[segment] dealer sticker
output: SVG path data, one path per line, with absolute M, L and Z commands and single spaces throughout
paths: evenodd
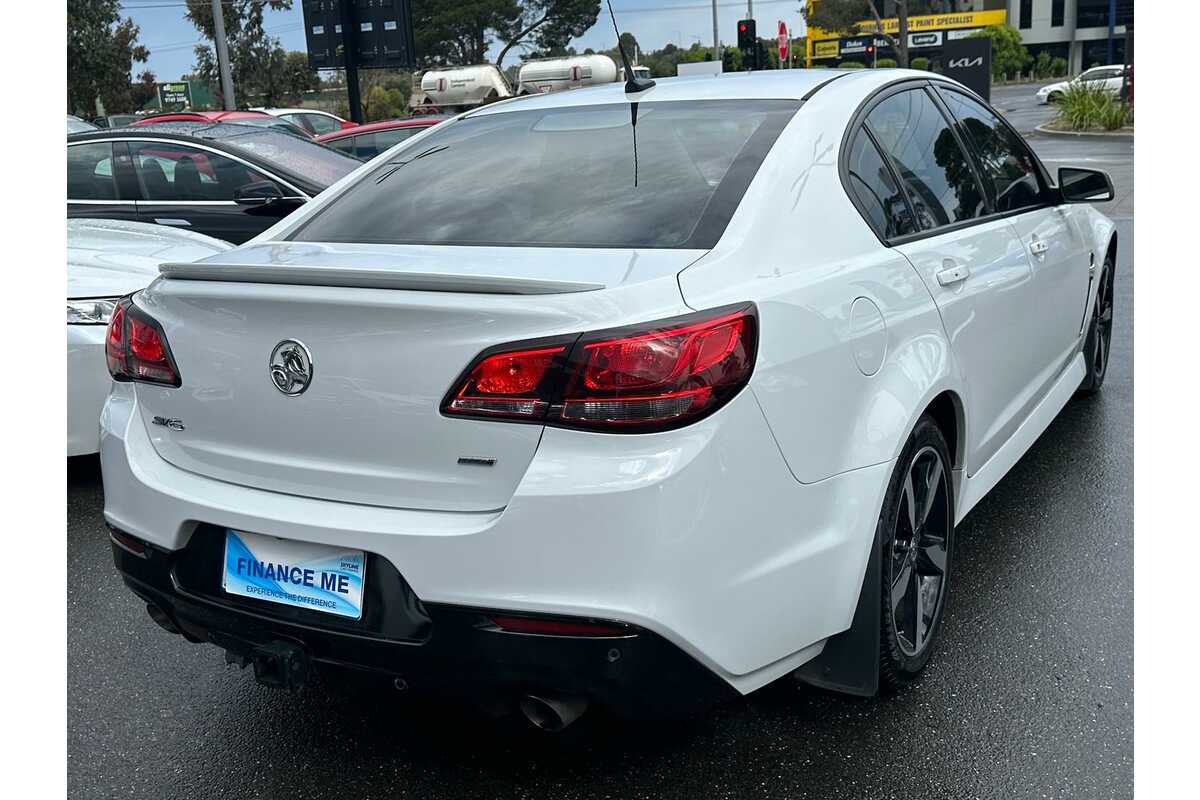
M 291 540 L 227 529 L 222 584 L 226 593 L 357 619 L 361 619 L 365 571 L 365 553 L 361 551 Z

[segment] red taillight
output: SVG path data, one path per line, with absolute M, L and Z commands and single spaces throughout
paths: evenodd
M 488 618 L 497 627 L 507 632 L 557 636 L 583 636 L 606 637 L 635 635 L 635 631 L 623 625 L 585 620 L 570 620 L 500 615 L 493 615 Z
M 182 383 L 162 327 L 138 307 L 127 297 L 119 301 L 111 317 L 106 337 L 106 356 L 109 372 L 115 380 L 144 382 L 178 387 Z
M 517 345 L 489 351 L 480 356 L 442 406 L 445 413 L 523 419 L 570 427 L 643 432 L 684 425 L 716 410 L 746 384 L 753 367 L 757 335 L 753 306 L 742 306 L 618 330 L 588 334 L 536 348 Z

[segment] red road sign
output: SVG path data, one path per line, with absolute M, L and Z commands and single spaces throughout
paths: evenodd
M 787 61 L 789 49 L 789 41 L 788 30 L 785 22 L 779 20 L 778 27 L 778 43 L 780 62 Z

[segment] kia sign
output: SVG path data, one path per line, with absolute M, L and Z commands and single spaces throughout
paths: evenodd
M 781 64 L 787 61 L 789 50 L 789 39 L 787 26 L 784 21 L 779 21 L 778 26 L 778 37 L 779 57 Z
M 986 100 L 990 101 L 991 39 L 986 37 L 972 37 L 947 41 L 943 53 L 942 73 L 962 83 Z

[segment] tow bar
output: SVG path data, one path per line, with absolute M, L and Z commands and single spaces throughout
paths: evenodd
M 295 643 L 277 640 L 257 647 L 247 656 L 234 653 L 226 649 L 225 658 L 226 664 L 234 664 L 243 669 L 249 664 L 253 664 L 255 678 L 261 684 L 294 692 L 298 691 L 304 687 L 308 680 L 311 666 L 309 656 L 305 648 Z

